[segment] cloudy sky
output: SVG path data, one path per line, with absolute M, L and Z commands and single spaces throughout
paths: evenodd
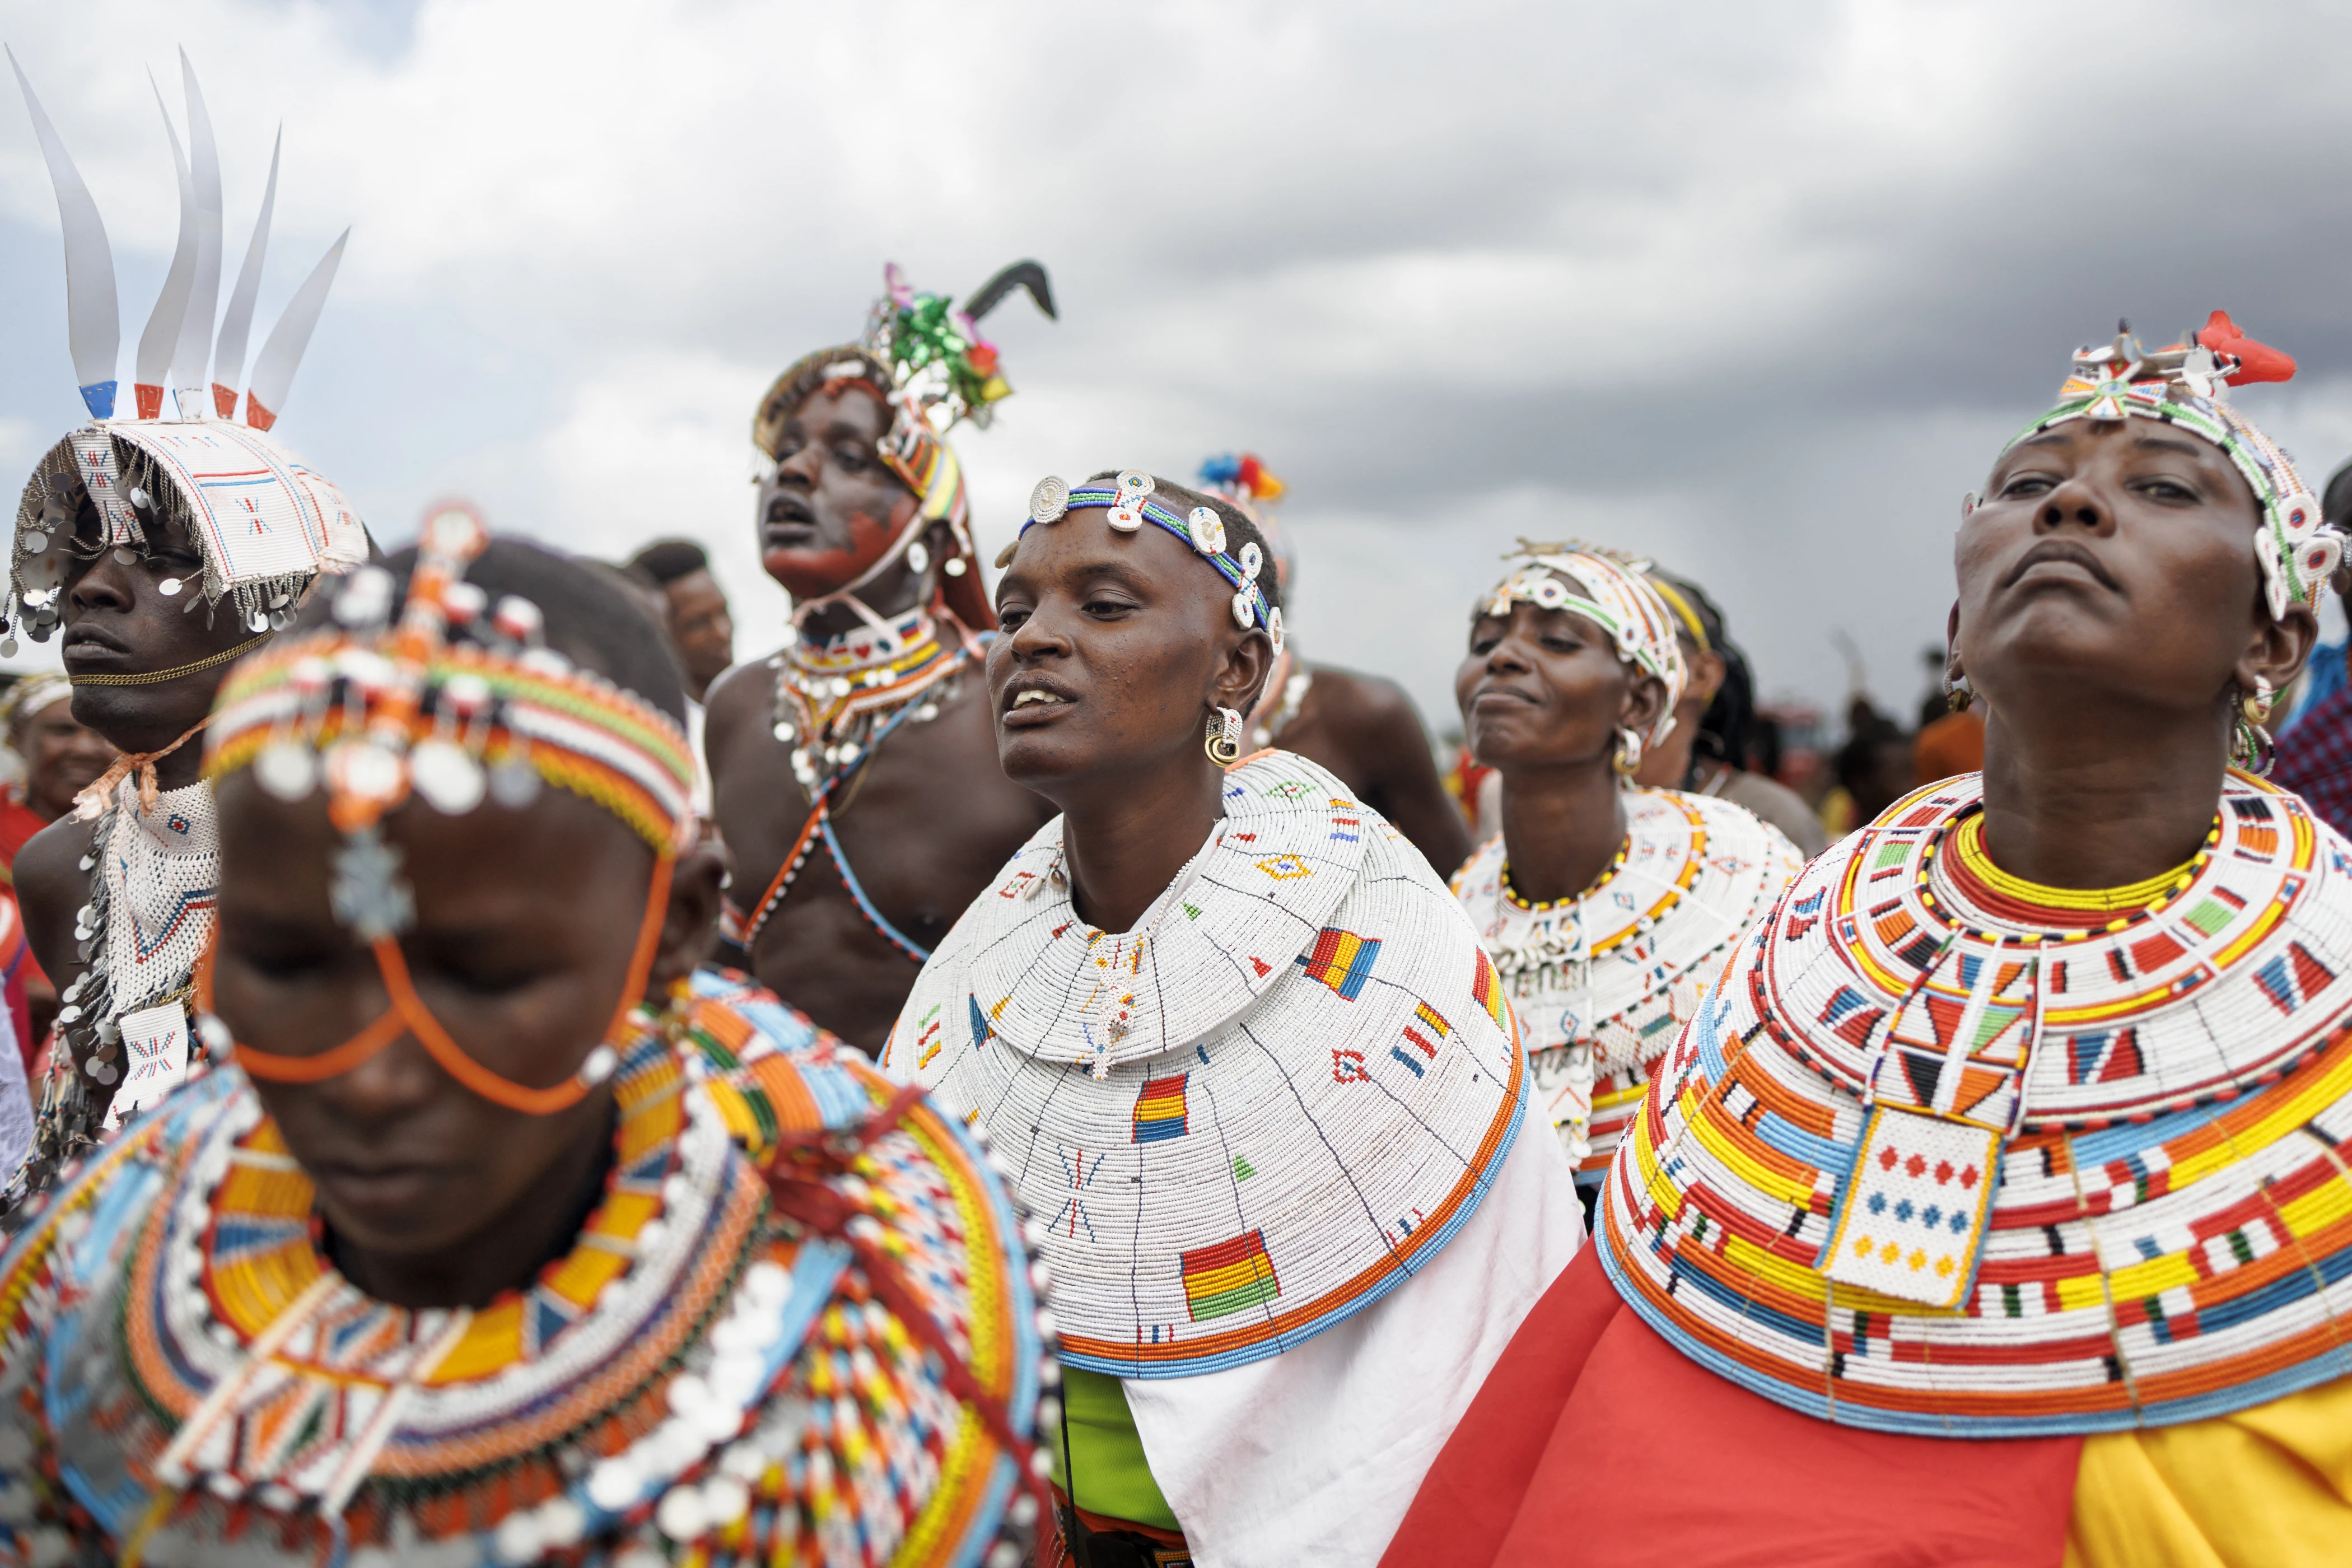
M 1444 724 L 1466 612 L 1514 536 L 1581 537 L 1650 552 L 1713 589 L 1770 692 L 1835 703 L 1848 682 L 1840 634 L 1860 647 L 1874 693 L 1906 710 L 1923 689 L 1918 649 L 1941 637 L 1957 506 L 2006 436 L 2045 408 L 2073 345 L 2109 333 L 2118 314 L 2168 340 L 2217 306 L 2302 362 L 2298 381 L 2242 396 L 2320 478 L 2352 449 L 2351 9 L 2315 4 L 1682 4 L 1190 0 L 1181 5 L 677 0 L 4 0 L 0 25 L 93 187 L 116 249 L 129 353 L 176 234 L 175 186 L 147 68 L 179 113 L 175 48 L 190 50 L 222 138 L 232 275 L 282 120 L 287 145 L 261 325 L 345 224 L 351 249 L 278 433 L 348 490 L 384 540 L 404 540 L 433 497 L 468 495 L 500 526 L 607 556 L 662 531 L 697 535 L 720 558 L 750 657 L 778 640 L 782 604 L 751 550 L 748 418 L 767 380 L 801 352 L 853 336 L 890 258 L 920 287 L 961 292 L 1022 256 L 1053 271 L 1060 324 L 1013 300 L 989 323 L 1019 393 L 990 432 L 963 436 L 984 554 L 1007 536 L 1037 475 L 1132 465 L 1183 475 L 1212 451 L 1252 447 L 1287 479 L 1303 559 L 1293 622 L 1314 658 L 1394 675 Z M 0 102 L 0 458 L 26 466 L 80 413 L 66 348 L 57 213 L 26 116 Z

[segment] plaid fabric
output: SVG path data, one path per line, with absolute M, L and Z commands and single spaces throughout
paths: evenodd
M 2352 687 L 2340 687 L 2307 711 L 2290 731 L 2279 739 L 2271 782 L 2303 795 L 2317 814 L 2339 831 L 2352 836 Z

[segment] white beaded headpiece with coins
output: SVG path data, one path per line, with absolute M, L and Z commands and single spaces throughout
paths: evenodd
M 1504 558 L 1523 563 L 1482 600 L 1473 617 L 1507 616 L 1512 601 L 1528 602 L 1546 610 L 1564 610 L 1596 623 L 1608 636 L 1621 659 L 1658 679 L 1665 688 L 1664 700 L 1643 741 L 1654 746 L 1673 729 L 1675 707 L 1686 685 L 1687 672 L 1675 633 L 1676 618 L 1644 574 L 1651 564 L 1576 542 L 1543 545 L 1521 538 L 1518 550 Z M 1586 595 L 1576 595 L 1563 576 L 1585 586 Z
M 56 442 L 36 467 L 20 498 L 6 601 L 0 610 L 0 658 L 15 653 L 15 626 L 43 642 L 59 626 L 68 555 L 110 550 L 134 560 L 166 519 L 183 524 L 203 564 L 200 582 L 166 577 L 158 587 L 168 597 L 195 586 L 188 607 L 233 599 L 235 612 L 255 634 L 282 627 L 316 576 L 347 572 L 365 560 L 369 545 L 361 520 L 339 489 L 268 437 L 330 289 L 349 233 L 340 237 L 295 292 L 254 363 L 245 391 L 244 424 L 232 422 L 275 204 L 276 151 L 256 226 L 215 337 L 214 324 L 221 281 L 223 208 L 219 160 L 203 96 L 184 51 L 182 60 L 189 133 L 186 155 L 158 93 L 177 169 L 181 226 L 173 262 L 134 355 L 134 417 L 116 418 L 116 362 L 121 338 L 111 254 L 95 201 L 20 68 L 16 73 L 58 201 L 66 261 L 69 345 L 79 391 L 93 421 Z M 97 536 L 77 541 L 76 521 L 85 498 L 99 520 Z M 162 416 L 168 387 L 174 416 Z

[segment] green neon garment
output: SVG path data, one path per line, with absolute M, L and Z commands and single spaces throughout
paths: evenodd
M 1062 1372 L 1071 1467 L 1081 1479 L 1073 1497 L 1079 1507 L 1094 1513 L 1177 1532 L 1181 1529 L 1152 1476 L 1118 1377 L 1066 1367 Z M 1070 1493 L 1059 1430 L 1042 1434 L 1052 1447 L 1055 1482 Z

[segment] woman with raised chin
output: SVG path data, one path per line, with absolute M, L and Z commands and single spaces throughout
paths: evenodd
M 1801 870 L 1663 1064 L 1608 1173 L 1594 1243 L 1528 1319 L 1426 1481 L 1385 1561 L 1392 1564 L 2024 1563 L 2295 1565 L 2341 1562 L 2352 1527 L 2352 848 L 2296 797 L 2263 782 L 2261 719 L 2312 647 L 2315 601 L 2342 550 L 2284 452 L 2227 402 L 2229 384 L 2285 378 L 2294 365 L 2216 314 L 2185 342 L 2150 352 L 2126 334 L 2078 354 L 2057 403 L 2002 450 L 1958 531 L 1949 682 L 1987 707 L 1985 771 L 1923 786 Z
M 1260 531 L 1236 509 L 1136 469 L 1040 484 L 996 595 L 1002 629 L 986 666 L 1004 773 L 1060 808 L 965 912 L 919 977 L 884 1057 L 886 1069 L 929 1086 L 942 1106 L 992 1130 L 1021 1194 L 1044 1225 L 1068 1394 L 1064 1421 L 1043 1435 L 1056 1461 L 1064 1546 L 1078 1563 L 1152 1562 L 1176 1552 L 1234 1568 L 1372 1561 L 1493 1355 L 1581 1240 L 1572 1177 L 1558 1142 L 1527 1123 L 1528 1072 L 1508 1004 L 1467 920 L 1412 846 L 1321 767 L 1279 750 L 1242 757 L 1244 725 L 1283 643 L 1278 589 Z

